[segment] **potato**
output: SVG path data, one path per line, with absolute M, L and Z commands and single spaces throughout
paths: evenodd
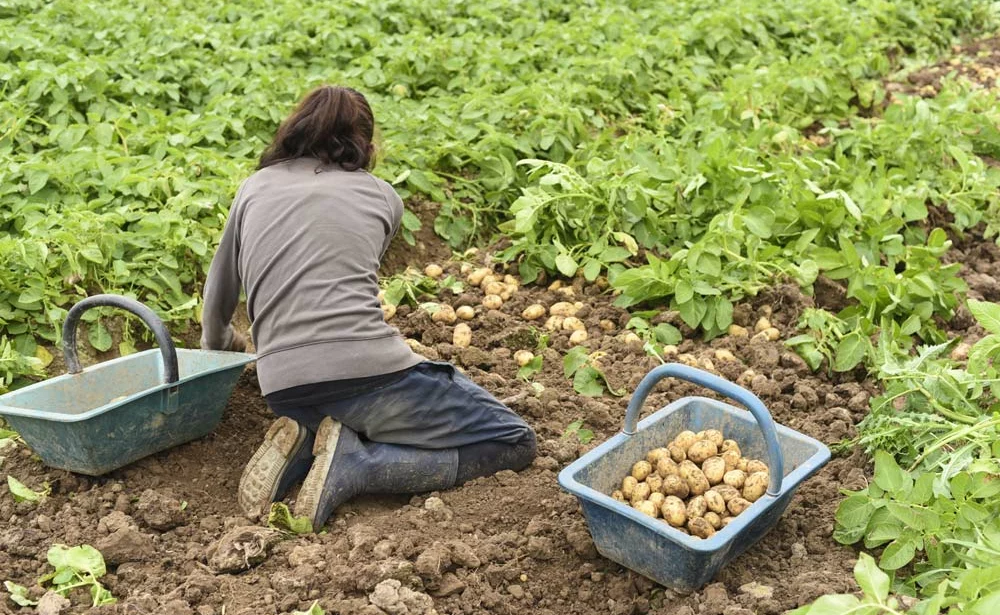
M 481 289 L 485 291 L 486 287 L 498 281 L 495 275 L 491 273 L 484 277 L 481 281 L 479 285 Z
M 390 304 L 386 304 L 381 306 L 383 313 L 385 321 L 391 320 L 394 316 L 397 310 L 396 306 Z
M 583 330 L 572 331 L 574 332 L 570 336 L 569 341 L 571 345 L 578 345 L 582 344 L 587 341 L 588 337 L 587 331 Z
M 735 440 L 727 439 L 722 442 L 720 447 L 720 451 L 724 453 L 731 450 L 735 450 L 738 454 L 742 455 L 739 445 Z
M 664 458 L 669 459 L 670 457 L 669 450 L 663 447 L 659 447 L 651 450 L 647 453 L 647 460 L 655 469 L 660 459 Z
M 462 275 L 466 275 L 470 273 L 473 269 L 473 264 L 465 262 L 461 264 L 460 268 L 460 272 Z
M 653 473 L 646 477 L 645 481 L 650 487 L 652 493 L 662 492 L 663 478 L 657 474 Z
M 681 432 L 674 438 L 673 443 L 681 447 L 686 452 L 698 439 L 695 433 L 688 430 L 686 430 Z
M 678 476 L 673 475 L 663 477 L 662 492 L 667 496 L 674 496 L 681 499 L 687 498 L 690 493 L 690 489 L 686 481 Z
M 458 318 L 464 320 L 469 320 L 473 319 L 475 315 L 475 311 L 473 307 L 469 306 L 461 306 L 455 310 L 455 312 Z
M 733 324 L 728 327 L 728 334 L 733 337 L 747 337 L 749 334 L 748 330 L 740 325 Z
M 709 359 L 700 359 L 700 368 L 706 371 L 711 372 L 715 372 L 715 367 L 713 362 Z
M 748 460 L 742 456 L 737 464 L 736 468 L 746 473 L 748 466 Z
M 729 450 L 721 453 L 720 457 L 724 460 L 726 471 L 737 469 L 740 457 L 739 452 L 734 450 Z
M 727 516 L 722 518 L 721 523 L 722 528 L 724 528 L 728 526 L 731 522 L 735 520 L 736 517 L 732 516 Z
M 703 518 L 696 518 L 688 520 L 687 528 L 691 535 L 705 539 L 709 538 L 716 532 L 708 521 Z
M 621 490 L 625 498 L 631 499 L 638 482 L 633 476 L 628 476 L 624 478 L 622 484 L 622 488 Z
M 703 516 L 707 510 L 707 504 L 705 498 L 699 495 L 689 500 L 687 504 L 687 516 L 689 519 Z
M 761 472 L 768 472 L 769 470 L 768 466 L 763 462 L 758 460 L 750 459 L 747 463 L 747 468 L 746 470 L 747 474 L 751 474 Z
M 738 469 L 734 469 L 725 473 L 723 480 L 724 483 L 736 489 L 742 489 L 746 480 L 747 476 L 744 472 Z
M 506 291 L 506 286 L 500 282 L 494 281 L 484 285 L 483 290 L 486 295 L 495 295 L 499 296 Z
M 662 493 L 653 491 L 650 495 L 648 501 L 654 504 L 657 508 L 659 510 L 665 500 L 666 496 Z
M 564 319 L 562 325 L 563 330 L 572 331 L 586 330 L 586 327 L 582 321 L 574 316 L 569 316 Z
M 626 332 L 621 339 L 624 344 L 628 346 L 635 346 L 642 347 L 642 339 L 638 335 L 633 332 Z
M 561 329 L 562 323 L 564 317 L 560 316 L 550 316 L 547 320 L 544 326 L 547 330 L 551 331 L 555 331 Z
M 626 502 L 626 498 L 621 490 L 616 490 L 612 492 L 611 497 L 615 500 L 621 502 Z
M 714 354 L 716 359 L 720 361 L 728 362 L 732 361 L 736 361 L 735 355 L 730 351 L 726 349 L 717 349 Z
M 453 344 L 460 348 L 466 348 L 470 346 L 471 342 L 471 328 L 466 323 L 461 323 L 455 326 L 453 334 Z
M 613 321 L 606 319 L 602 319 L 599 323 L 599 327 L 606 333 L 612 333 L 616 330 L 617 326 Z
M 497 295 L 489 294 L 484 297 L 482 301 L 482 305 L 486 308 L 492 310 L 499 310 L 503 304 L 503 300 Z
M 686 460 L 686 450 L 679 445 L 675 443 L 671 443 L 668 447 L 671 455 L 671 459 L 676 463 L 680 463 Z
M 561 316 L 565 317 L 574 316 L 578 310 L 574 306 L 574 305 L 568 302 L 558 302 L 549 307 L 549 314 L 555 316 Z
M 700 469 L 698 469 L 691 472 L 687 479 L 688 486 L 691 493 L 697 496 L 706 492 L 711 486 L 704 474 Z
M 704 520 L 708 522 L 712 527 L 715 530 L 721 529 L 722 525 L 722 517 L 717 513 L 710 511 L 703 516 Z
M 529 363 L 534 359 L 534 355 L 531 351 L 525 350 L 520 350 L 514 353 L 514 359 L 516 363 L 519 367 L 523 367 Z
M 517 286 L 521 283 L 516 277 L 510 274 L 505 274 L 502 281 L 508 285 L 512 285 Z
M 709 429 L 704 431 L 702 436 L 698 439 L 706 439 L 714 443 L 716 446 L 718 448 L 722 446 L 725 440 L 721 431 L 713 429 Z
M 659 516 L 659 511 L 656 505 L 652 502 L 644 499 L 643 501 L 634 503 L 634 508 L 640 512 L 654 519 Z
M 776 341 L 781 338 L 781 334 L 780 330 L 774 327 L 770 327 L 772 328 L 767 329 L 760 334 L 770 341 Z
M 526 320 L 537 320 L 545 315 L 545 307 L 539 304 L 533 304 L 522 310 L 522 317 Z
M 754 327 L 754 331 L 758 333 L 762 332 L 772 327 L 771 323 L 767 317 L 761 317 L 757 322 Z
M 638 502 L 647 500 L 651 492 L 649 485 L 644 482 L 640 482 L 634 487 L 630 502 L 634 505 Z
M 424 270 L 424 274 L 428 277 L 436 279 L 440 277 L 443 273 L 443 269 L 439 265 L 431 263 L 427 265 Z
M 634 464 L 631 470 L 631 474 L 636 480 L 641 482 L 652 473 L 652 466 L 648 461 L 642 460 Z
M 709 458 L 718 455 L 718 448 L 714 443 L 708 440 L 699 440 L 690 446 L 687 451 L 687 458 L 699 465 Z
M 677 465 L 670 456 L 668 451 L 668 456 L 658 459 L 656 463 L 656 472 L 663 478 L 670 476 L 678 476 L 679 469 Z
M 769 475 L 764 472 L 756 472 L 747 476 L 742 491 L 743 498 L 751 502 L 755 502 L 765 494 L 769 483 Z
M 557 290 L 562 287 L 563 284 L 561 280 L 555 280 L 548 286 L 548 290 L 553 291 Z
M 680 498 L 673 496 L 667 496 L 661 506 L 661 515 L 669 524 L 675 527 L 679 527 L 684 526 L 687 520 L 687 510 L 685 504 Z
M 433 313 L 431 317 L 432 321 L 438 323 L 452 324 L 458 319 L 455 310 L 449 305 L 440 305 L 438 310 Z
M 716 485 L 723 481 L 726 470 L 726 462 L 720 457 L 711 457 L 703 462 L 702 466 L 702 470 L 711 485 Z
M 503 285 L 503 291 L 499 294 L 502 300 L 506 301 L 510 300 L 513 295 L 517 292 L 518 288 L 513 285 Z
M 491 273 L 490 269 L 484 268 L 480 268 L 473 271 L 468 275 L 467 280 L 471 286 L 480 286 L 484 278 Z
M 695 463 L 689 460 L 684 460 L 679 464 L 678 469 L 678 475 L 682 478 L 687 479 L 691 474 L 691 473 L 700 469 Z
M 572 298 L 575 297 L 576 292 L 573 287 L 563 287 L 555 291 L 568 298 Z
M 729 485 L 721 484 L 714 487 L 711 489 L 723 497 L 724 502 L 728 503 L 731 499 L 742 497 L 740 490 Z
M 718 514 L 723 514 L 726 510 L 726 503 L 722 495 L 718 491 L 711 489 L 704 493 L 702 497 L 705 499 L 706 505 L 709 510 Z
M 733 516 L 737 516 L 743 512 L 752 505 L 752 503 L 743 498 L 738 497 L 731 500 L 727 503 L 727 508 Z
M 678 352 L 677 346 L 673 345 L 664 345 L 661 350 L 661 354 L 664 358 L 676 356 Z

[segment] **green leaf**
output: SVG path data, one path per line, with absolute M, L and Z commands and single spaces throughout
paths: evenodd
M 880 450 L 875 453 L 875 465 L 874 482 L 886 492 L 893 493 L 904 491 L 909 491 L 913 485 L 913 480 L 908 473 L 899 466 L 892 455 L 885 451 Z
M 102 319 L 88 326 L 88 339 L 92 347 L 101 352 L 106 352 L 111 348 L 113 341 L 111 334 L 104 325 Z
M 843 337 L 837 346 L 834 363 L 834 369 L 839 372 L 849 371 L 858 365 L 866 356 L 869 343 L 867 339 L 859 332 L 855 331 Z
M 286 533 L 295 534 L 307 534 L 313 532 L 312 524 L 310 520 L 307 516 L 297 517 L 293 516 L 287 505 L 281 502 L 274 502 L 271 506 L 268 516 L 268 526 Z
M 996 334 L 1000 334 L 1000 305 L 993 303 L 980 301 L 969 299 L 967 303 L 968 307 L 980 325 L 990 333 Z
M 576 261 L 572 257 L 567 254 L 560 254 L 555 259 L 556 268 L 565 276 L 570 277 L 574 276 L 578 268 Z
M 584 267 L 583 275 L 587 281 L 594 281 L 599 276 L 602 267 L 601 262 L 593 259 L 590 259 Z
M 660 323 L 653 328 L 653 332 L 656 339 L 660 344 L 671 345 L 675 345 L 679 343 L 684 339 L 679 329 L 668 323 Z
M 602 383 L 602 375 L 598 370 L 591 366 L 587 365 L 576 371 L 573 381 L 574 390 L 579 394 L 590 397 L 601 397 L 604 393 L 604 387 Z
M 823 596 L 810 605 L 805 606 L 786 613 L 785 615 L 843 615 L 846 613 L 856 613 L 860 603 L 857 597 L 847 594 L 832 594 Z
M 543 358 L 541 355 L 537 355 L 524 366 L 520 367 L 517 373 L 517 377 L 523 380 L 529 380 L 542 369 L 543 362 Z
M 291 615 L 326 615 L 325 611 L 319 606 L 318 601 L 314 601 L 314 602 L 307 611 L 293 611 Z
M 7 478 L 8 487 L 14 498 L 15 502 L 37 502 L 44 498 L 50 492 L 47 486 L 43 491 L 37 492 L 31 489 L 9 474 Z
M 35 606 L 39 603 L 30 599 L 28 589 L 11 581 L 5 581 L 4 585 L 9 594 L 9 596 L 12 601 L 20 606 Z
M 577 346 L 570 350 L 564 357 L 564 377 L 569 378 L 572 376 L 583 366 L 589 362 L 589 355 L 587 349 L 581 346 Z
M 881 570 L 879 568 L 874 559 L 867 553 L 861 553 L 854 569 L 854 574 L 859 586 L 866 595 L 875 598 L 881 603 L 887 599 L 890 587 L 890 577 Z
M 908 564 L 912 560 L 915 555 L 915 543 L 912 537 L 906 536 L 898 539 L 892 542 L 885 548 L 879 561 L 879 567 L 885 570 L 896 570 Z

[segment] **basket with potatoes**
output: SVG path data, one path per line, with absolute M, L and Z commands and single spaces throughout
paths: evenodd
M 750 392 L 714 374 L 682 364 L 669 364 L 656 367 L 641 381 L 629 403 L 622 432 L 595 447 L 560 472 L 559 484 L 578 498 L 596 549 L 605 557 L 676 591 L 691 592 L 711 581 L 721 568 L 763 537 L 778 522 L 799 484 L 825 464 L 831 453 L 821 442 L 775 423 L 763 403 Z M 740 404 L 742 408 L 715 399 L 693 396 L 677 399 L 640 422 L 638 417 L 646 399 L 662 379 L 671 377 L 699 385 Z
M 628 503 L 639 512 L 663 521 L 679 531 L 698 538 L 709 538 L 742 513 L 765 494 L 770 480 L 767 465 L 761 461 L 744 457 L 737 442 L 726 438 L 720 430 L 710 429 L 696 433 L 685 429 L 663 447 L 654 448 L 632 466 L 630 474 L 623 479 L 620 488 L 610 494 L 616 501 Z

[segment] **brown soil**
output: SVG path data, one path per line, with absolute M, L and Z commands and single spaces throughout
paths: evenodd
M 905 81 L 887 84 L 887 90 L 918 94 L 925 97 L 934 97 L 940 89 L 942 80 L 949 77 L 958 77 L 978 87 L 995 90 L 1000 84 L 1000 37 L 991 37 L 954 46 L 950 57 L 936 64 L 921 68 L 909 74 Z

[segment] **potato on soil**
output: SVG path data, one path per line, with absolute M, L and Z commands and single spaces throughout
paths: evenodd
M 761 472 L 769 472 L 768 466 L 763 462 L 758 460 L 750 459 L 747 462 L 747 468 L 746 470 L 747 474 L 751 474 Z
M 571 345 L 578 345 L 582 344 L 587 341 L 588 337 L 587 331 L 583 330 L 575 330 L 570 336 L 569 341 Z
M 714 487 L 712 490 L 722 496 L 723 500 L 727 503 L 733 499 L 742 497 L 740 490 L 731 486 L 725 484 L 721 484 Z
M 688 519 L 687 528 L 691 535 L 706 539 L 714 535 L 715 531 L 709 522 L 703 518 Z
M 767 317 L 761 317 L 756 323 L 754 328 L 755 332 L 759 333 L 764 331 L 772 327 L 771 323 Z
M 686 452 L 698 439 L 695 433 L 689 430 L 686 430 L 679 433 L 674 439 L 672 443 L 678 445 Z
M 708 509 L 704 496 L 699 495 L 689 500 L 687 504 L 687 516 L 689 519 L 703 516 Z
M 522 311 L 522 317 L 526 320 L 537 320 L 545 315 L 545 307 L 539 304 L 534 304 L 529 306 Z
M 668 496 L 673 496 L 682 499 L 687 498 L 690 493 L 690 489 L 686 481 L 678 476 L 674 475 L 663 477 L 662 492 Z
M 651 492 L 649 485 L 644 482 L 640 482 L 634 487 L 630 500 L 633 505 L 640 501 L 647 500 Z
M 499 296 L 506 291 L 506 285 L 500 282 L 494 281 L 485 285 L 483 289 L 484 293 L 488 295 L 495 295 Z
M 655 468 L 657 465 L 659 460 L 665 458 L 670 458 L 669 450 L 664 447 L 661 447 L 650 450 L 647 454 L 647 461 Z
M 747 337 L 749 334 L 748 330 L 740 325 L 733 324 L 728 327 L 728 334 L 733 337 Z
M 662 493 L 653 491 L 650 495 L 648 501 L 653 503 L 657 508 L 659 510 L 665 500 L 666 496 Z
M 690 446 L 687 451 L 687 458 L 697 464 L 701 464 L 706 460 L 718 454 L 718 449 L 716 445 L 709 440 L 699 440 Z
M 486 268 L 480 268 L 476 269 L 469 274 L 467 278 L 468 283 L 473 286 L 480 286 L 484 278 L 491 273 L 491 270 Z
M 566 317 L 575 316 L 577 310 L 572 303 L 566 302 L 558 302 L 549 307 L 549 314 L 555 316 L 561 316 Z
M 431 317 L 432 321 L 436 323 L 453 324 L 458 319 L 455 310 L 449 305 L 440 305 L 438 310 L 433 313 Z
M 460 267 L 460 272 L 462 275 L 466 275 L 470 273 L 473 269 L 473 265 L 470 263 L 462 263 Z
M 531 351 L 525 350 L 520 350 L 514 353 L 514 359 L 516 363 L 519 367 L 524 367 L 534 359 L 534 355 Z
M 698 359 L 695 355 L 689 353 L 686 353 L 678 355 L 677 360 L 681 363 L 693 367 L 699 367 L 700 363 Z
M 714 353 L 716 360 L 727 362 L 736 361 L 735 355 L 730 351 L 726 349 L 717 349 Z
M 655 518 L 659 517 L 659 511 L 656 505 L 652 502 L 648 500 L 644 500 L 633 504 L 634 508 L 640 512 L 650 517 Z
M 479 285 L 481 289 L 485 291 L 486 288 L 491 284 L 497 282 L 497 278 L 491 273 L 483 278 Z
M 774 327 L 764 330 L 761 335 L 765 336 L 769 341 L 776 341 L 781 338 L 781 334 L 780 330 Z
M 700 469 L 693 470 L 686 480 L 691 493 L 697 496 L 706 492 L 711 486 L 704 474 Z
M 646 477 L 650 475 L 652 471 L 652 466 L 648 461 L 642 460 L 634 464 L 631 470 L 631 474 L 636 480 L 641 482 L 646 479 Z
M 721 529 L 722 525 L 722 517 L 718 513 L 711 511 L 705 513 L 703 517 L 715 530 Z
M 497 295 L 489 294 L 484 297 L 482 301 L 482 305 L 486 308 L 492 310 L 499 310 L 503 304 L 503 300 Z
M 428 277 L 436 279 L 440 277 L 443 273 L 443 269 L 439 265 L 431 263 L 427 265 L 424 270 L 424 274 Z
M 667 357 L 672 357 L 678 355 L 678 348 L 674 345 L 664 345 L 661 350 L 661 355 L 666 358 Z
M 632 332 L 628 332 L 621 338 L 623 343 L 628 346 L 642 346 L 642 339 L 636 334 Z
M 668 447 L 671 455 L 671 459 L 676 463 L 680 463 L 686 460 L 686 449 L 682 448 L 682 447 L 675 443 L 671 443 Z
M 381 306 L 385 321 L 391 320 L 394 316 L 396 312 L 396 306 L 390 304 L 386 304 Z
M 562 325 L 562 329 L 569 331 L 575 331 L 584 330 L 587 328 L 582 321 L 574 316 L 569 316 L 564 319 Z
M 622 484 L 622 488 L 621 490 L 625 498 L 631 499 L 638 482 L 633 476 L 628 476 L 624 478 Z
M 466 320 L 472 320 L 475 315 L 475 311 L 473 307 L 469 306 L 461 306 L 455 310 L 456 315 L 459 319 Z
M 746 477 L 746 480 L 743 486 L 742 491 L 743 498 L 751 502 L 755 502 L 765 494 L 769 483 L 769 475 L 764 472 L 755 472 Z
M 460 348 L 468 348 L 471 343 L 471 328 L 466 323 L 461 323 L 455 326 L 453 334 L 453 344 Z
M 515 286 L 520 286 L 520 281 L 516 277 L 510 274 L 505 274 L 502 280 L 505 284 Z
M 547 320 L 544 326 L 547 330 L 551 331 L 555 331 L 561 329 L 562 323 L 564 317 L 560 316 L 550 316 Z
M 727 509 L 733 516 L 737 516 L 743 512 L 753 504 L 746 499 L 739 497 L 731 499 L 727 504 Z
M 726 472 L 726 463 L 724 459 L 716 456 L 717 457 L 711 457 L 703 462 L 702 466 L 702 470 L 711 485 L 716 485 L 723 481 L 723 478 Z
M 704 493 L 702 497 L 703 497 L 706 503 L 708 510 L 722 515 L 727 510 L 725 501 L 722 495 L 718 491 L 711 489 Z
M 733 450 L 721 452 L 720 457 L 724 460 L 726 471 L 737 469 L 740 457 L 738 451 Z
M 680 527 L 686 524 L 687 518 L 687 509 L 683 501 L 678 497 L 667 495 L 661 507 L 661 515 L 669 524 L 675 527 Z
M 615 500 L 621 502 L 625 502 L 627 501 L 622 491 L 620 490 L 616 490 L 612 492 L 611 497 Z
M 613 321 L 607 319 L 603 319 L 598 323 L 601 330 L 607 333 L 611 333 L 615 331 L 617 327 Z
M 657 474 L 653 473 L 646 476 L 645 482 L 649 485 L 651 490 L 654 494 L 658 492 L 662 492 L 663 478 Z
M 742 489 L 747 477 L 745 473 L 738 469 L 734 469 L 725 473 L 723 480 L 724 483 L 736 489 Z
M 668 452 L 667 456 L 657 460 L 656 465 L 656 471 L 661 477 L 665 478 L 669 476 L 674 476 L 678 475 L 679 469 L 676 462 L 670 457 Z

